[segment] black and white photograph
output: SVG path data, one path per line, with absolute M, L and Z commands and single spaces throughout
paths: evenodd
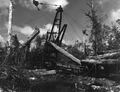
M 120 92 L 120 0 L 0 0 L 0 92 Z

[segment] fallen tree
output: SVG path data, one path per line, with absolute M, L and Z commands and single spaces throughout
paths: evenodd
M 81 65 L 81 61 L 66 51 L 58 46 L 52 42 L 46 42 L 49 44 L 58 51 L 66 56 L 72 60 L 80 65 Z

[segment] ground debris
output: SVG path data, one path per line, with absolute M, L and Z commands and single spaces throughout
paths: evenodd
M 107 78 L 100 78 L 86 77 L 79 76 L 78 78 L 77 85 L 77 89 L 80 90 L 85 90 L 82 92 L 119 92 L 120 90 L 120 83 L 116 83 L 116 81 L 105 79 Z

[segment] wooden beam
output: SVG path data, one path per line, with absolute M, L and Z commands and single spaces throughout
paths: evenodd
M 81 61 L 66 51 L 60 47 L 55 44 L 51 42 L 47 42 L 58 51 L 66 56 L 75 62 L 81 65 Z

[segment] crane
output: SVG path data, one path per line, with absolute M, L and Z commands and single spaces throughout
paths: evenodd
M 63 7 L 62 9 L 61 5 L 57 5 L 49 4 L 40 3 L 37 1 L 33 0 L 33 4 L 37 7 L 38 10 L 40 10 L 38 6 L 39 4 L 44 5 L 45 5 L 60 6 L 56 9 L 56 13 L 54 18 L 52 27 L 50 32 L 47 32 L 46 40 L 45 45 L 43 51 L 42 66 L 45 67 L 46 67 L 46 63 L 49 63 L 47 62 L 51 63 L 51 68 L 55 68 L 56 67 L 56 63 L 58 56 L 58 52 L 62 53 L 63 54 L 75 62 L 79 64 L 80 64 L 80 60 L 76 58 L 72 55 L 60 47 L 65 33 L 67 26 L 67 24 L 64 24 L 62 27 L 62 17 Z M 54 32 L 54 29 L 57 25 L 58 31 L 56 32 Z

